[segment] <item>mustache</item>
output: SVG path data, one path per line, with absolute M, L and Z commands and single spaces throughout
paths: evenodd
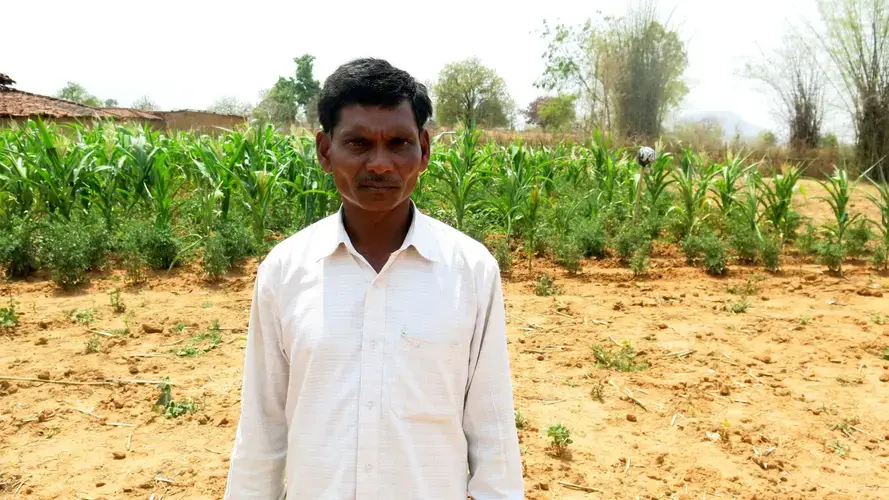
M 396 176 L 377 174 L 370 172 L 361 173 L 357 178 L 357 182 L 360 184 L 382 184 L 398 186 L 402 185 L 402 180 L 400 177 Z

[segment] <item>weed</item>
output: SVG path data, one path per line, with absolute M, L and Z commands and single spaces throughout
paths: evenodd
M 0 308 L 0 328 L 7 329 L 15 328 L 17 326 L 20 315 L 16 310 L 16 301 L 11 297 L 9 298 L 8 306 Z
M 747 298 L 743 298 L 742 300 L 738 301 L 731 301 L 726 304 L 725 310 L 734 314 L 739 314 L 747 312 L 751 304 Z
M 517 429 L 524 429 L 527 424 L 527 420 L 522 414 L 521 410 L 515 410 L 515 425 Z
M 113 288 L 109 293 L 110 304 L 115 313 L 121 314 L 126 311 L 126 306 L 123 301 L 121 295 L 121 290 L 118 288 Z
M 889 361 L 889 347 L 885 347 L 881 353 L 882 359 Z
M 102 229 L 78 220 L 53 222 L 49 225 L 39 247 L 39 261 L 52 271 L 52 279 L 65 290 L 69 290 L 89 281 L 88 270 L 98 266 L 103 259 L 106 252 L 106 246 L 107 235 Z
M 837 440 L 834 440 L 828 445 L 831 450 L 835 453 L 841 457 L 845 457 L 850 451 L 850 447 L 844 444 Z
M 534 286 L 534 293 L 538 296 L 552 296 L 561 293 L 561 287 L 555 284 L 552 278 L 545 274 L 542 274 Z
M 504 238 L 494 246 L 494 255 L 499 267 L 500 271 L 507 274 L 511 271 L 512 263 L 512 253 L 508 242 Z
M 644 226 L 635 223 L 631 223 L 621 227 L 613 242 L 613 246 L 618 255 L 622 263 L 629 263 L 632 257 L 637 253 L 641 251 L 646 253 L 651 244 L 651 242 Z
M 716 276 L 724 274 L 727 270 L 725 246 L 719 238 L 714 235 L 703 239 L 702 248 L 704 256 L 703 259 L 705 269 L 708 274 Z
M 190 413 L 196 413 L 199 409 L 198 404 L 190 398 L 186 398 L 181 401 L 173 401 L 171 393 L 171 386 L 165 378 L 165 381 L 158 385 L 161 392 L 160 396 L 153 406 L 154 410 L 163 414 L 165 418 L 169 419 L 173 418 L 177 418 Z
M 837 430 L 848 436 L 852 437 L 852 431 L 856 430 L 855 426 L 856 426 L 860 423 L 860 419 L 856 417 L 852 417 L 850 418 L 845 418 L 843 419 L 832 427 L 832 430 Z
M 567 455 L 568 445 L 574 443 L 570 437 L 570 431 L 560 423 L 558 424 L 552 425 L 546 429 L 547 435 L 551 441 L 551 447 L 556 456 L 563 457 Z
M 209 352 L 216 348 L 221 342 L 221 333 L 218 320 L 214 320 L 213 325 L 205 332 L 192 336 L 188 343 L 180 349 L 170 351 L 180 357 L 195 357 Z
M 201 308 L 203 309 L 207 309 L 212 307 L 212 305 L 209 301 L 205 301 L 201 304 Z
M 94 309 L 79 309 L 71 311 L 71 318 L 77 322 L 81 324 L 91 325 L 95 321 L 94 316 Z
M 878 315 L 875 315 L 871 316 L 871 321 L 876 324 L 879 325 L 885 325 L 887 322 L 887 317 L 882 315 L 876 314 Z
M 868 252 L 868 243 L 874 239 L 876 235 L 872 229 L 869 221 L 863 218 L 858 220 L 848 228 L 846 235 L 847 254 L 854 257 L 860 257 Z
M 749 278 L 744 286 L 736 284 L 727 287 L 727 293 L 734 295 L 738 295 L 749 296 L 758 294 L 759 290 L 753 283 Z
M 565 268 L 572 275 L 577 274 L 581 269 L 581 261 L 583 254 L 579 244 L 572 238 L 565 238 L 557 242 L 555 249 L 555 262 Z
M 637 354 L 629 343 L 625 342 L 619 349 L 607 351 L 598 345 L 592 345 L 593 353 L 597 361 L 597 366 L 601 368 L 610 369 L 622 372 L 640 371 L 648 368 L 647 362 L 637 362 L 636 359 Z
M 637 250 L 630 260 L 630 267 L 634 276 L 638 277 L 646 275 L 649 269 L 650 261 L 649 251 L 646 247 L 641 249 Z
M 759 247 L 759 251 L 764 267 L 770 272 L 776 272 L 780 270 L 781 264 L 781 256 L 782 244 L 779 238 L 764 237 L 760 243 Z
M 607 237 L 600 223 L 596 219 L 585 221 L 581 224 L 577 234 L 578 243 L 582 252 L 585 257 L 602 258 L 607 255 Z
M 201 262 L 202 269 L 206 273 L 209 280 L 214 281 L 219 281 L 231 267 L 231 262 L 225 252 L 226 248 L 223 239 L 217 232 L 203 239 L 203 254 Z
M 802 317 L 798 318 L 798 323 L 803 326 L 805 326 L 811 324 L 813 320 L 813 318 L 809 316 L 800 316 Z
M 101 345 L 101 340 L 99 336 L 94 334 L 87 342 L 85 346 L 85 351 L 84 349 L 85 354 L 89 354 L 98 353 Z
M 798 250 L 805 255 L 811 255 L 816 254 L 819 244 L 817 227 L 810 222 L 807 222 L 806 231 L 798 237 L 795 243 Z
M 601 403 L 604 403 L 604 395 L 605 385 L 604 380 L 600 380 L 590 389 L 590 395 L 592 399 Z
M 816 252 L 821 263 L 828 267 L 829 270 L 833 272 L 840 272 L 842 268 L 842 263 L 846 256 L 846 251 L 844 246 L 837 243 L 833 238 L 830 238 L 818 244 L 816 248 Z
M 184 322 L 178 322 L 173 328 L 172 326 L 172 331 L 178 334 L 180 334 L 189 326 Z

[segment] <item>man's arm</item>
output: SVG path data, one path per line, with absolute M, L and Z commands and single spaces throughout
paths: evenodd
M 259 266 L 255 283 L 248 330 L 241 401 L 241 413 L 231 460 L 225 499 L 248 500 L 276 500 L 281 497 L 284 487 L 284 473 L 287 449 L 287 426 L 285 411 L 289 374 L 289 364 L 282 351 L 280 341 L 280 326 L 275 309 L 273 296 L 268 288 L 268 270 L 265 262 Z
M 515 424 L 513 399 L 505 330 L 505 311 L 499 271 L 496 265 L 492 265 L 485 282 L 485 289 L 479 289 L 480 304 L 483 308 L 470 349 L 469 379 L 464 410 L 463 426 L 468 446 L 468 459 L 470 474 L 467 493 L 475 500 L 512 499 L 519 500 L 524 498 L 521 460 Z

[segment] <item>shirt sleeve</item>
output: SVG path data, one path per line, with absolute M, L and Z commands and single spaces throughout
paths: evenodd
M 482 308 L 470 349 L 469 379 L 464 410 L 463 430 L 467 440 L 469 473 L 468 492 L 474 500 L 519 500 L 524 499 L 521 457 L 515 423 L 513 398 L 505 329 L 505 311 L 500 274 L 495 262 L 491 264 L 485 287 L 480 290 Z
M 248 330 L 241 400 L 241 413 L 231 458 L 225 499 L 248 500 L 276 500 L 282 497 L 284 489 L 284 477 L 287 448 L 287 425 L 285 411 L 289 374 L 289 364 L 280 346 L 280 328 L 273 296 L 269 290 L 267 262 L 263 262 L 259 267 L 255 281 Z

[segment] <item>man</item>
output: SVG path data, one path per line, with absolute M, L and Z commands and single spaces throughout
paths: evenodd
M 286 499 L 465 499 L 467 494 L 478 500 L 523 498 L 522 470 L 516 432 L 505 332 L 505 315 L 498 265 L 484 246 L 453 229 L 420 213 L 409 198 L 420 174 L 429 165 L 430 139 L 424 126 L 433 109 L 425 88 L 406 73 L 378 59 L 361 59 L 340 66 L 325 82 L 318 106 L 322 131 L 316 135 L 317 156 L 325 171 L 332 174 L 342 199 L 342 210 L 281 242 L 259 266 L 251 309 L 242 394 L 242 411 L 231 461 L 226 498 L 276 500 L 286 490 Z

